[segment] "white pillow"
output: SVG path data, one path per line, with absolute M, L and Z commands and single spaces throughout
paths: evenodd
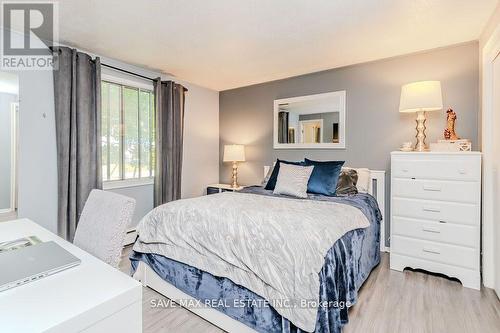
M 275 194 L 281 194 L 293 196 L 301 198 L 307 198 L 307 187 L 309 179 L 314 168 L 314 166 L 303 166 L 281 163 L 279 171 L 275 188 L 273 192 Z
M 271 176 L 275 166 L 276 162 L 273 163 L 273 164 L 269 169 L 262 182 L 261 181 L 261 186 L 265 187 L 267 184 Z
M 367 168 L 359 168 L 343 167 L 341 168 L 345 170 L 348 169 L 353 169 L 357 172 L 358 178 L 357 182 L 356 187 L 357 188 L 359 193 L 368 193 L 369 186 L 370 180 L 370 170 Z

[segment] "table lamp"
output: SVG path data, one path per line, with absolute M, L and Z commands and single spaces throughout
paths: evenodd
M 236 188 L 239 186 L 237 182 L 237 162 L 241 162 L 245 161 L 245 151 L 243 145 L 238 145 L 235 144 L 231 145 L 224 145 L 224 151 L 223 162 L 232 162 L 232 188 Z
M 428 148 L 425 142 L 426 137 L 425 132 L 426 127 L 425 124 L 426 120 L 425 113 L 427 111 L 437 111 L 442 110 L 443 106 L 442 100 L 441 85 L 440 81 L 420 81 L 403 85 L 401 89 L 401 94 L 399 112 L 408 113 L 413 112 L 417 113 L 416 125 L 417 136 L 416 134 L 417 141 L 415 147 L 415 151 L 426 151 Z

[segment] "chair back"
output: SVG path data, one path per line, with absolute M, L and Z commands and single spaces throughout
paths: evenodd
M 120 261 L 127 228 L 130 224 L 135 208 L 136 203 L 134 199 L 111 192 L 99 190 L 92 190 L 86 202 L 78 223 L 73 243 L 77 246 L 93 255 L 114 267 L 118 267 Z

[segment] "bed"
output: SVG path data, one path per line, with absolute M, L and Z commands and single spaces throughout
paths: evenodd
M 196 199 L 185 200 L 168 209 L 161 209 L 151 216 L 146 216 L 139 230 L 139 237 L 130 256 L 134 278 L 224 330 L 230 332 L 339 332 L 348 321 L 348 308 L 356 303 L 358 290 L 380 261 L 380 251 L 385 251 L 384 231 L 384 171 L 370 171 L 369 193 L 343 197 L 331 197 L 311 195 L 306 199 L 292 199 L 274 195 L 258 186 L 249 187 L 238 193 L 223 193 Z M 330 232 L 330 224 L 312 225 L 318 220 L 328 220 L 329 216 L 336 217 L 335 231 Z M 265 234 L 272 234 L 272 241 L 259 242 L 263 229 Z M 219 210 L 211 215 L 209 207 L 217 206 Z M 233 224 L 238 226 L 235 230 L 227 231 Z M 268 215 L 275 215 L 273 223 Z

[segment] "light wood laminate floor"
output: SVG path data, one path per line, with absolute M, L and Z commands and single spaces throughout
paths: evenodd
M 420 332 L 452 333 L 469 332 L 500 332 L 500 302 L 493 290 L 484 288 L 480 291 L 463 288 L 459 282 L 421 272 L 407 270 L 403 273 L 389 270 L 389 255 L 384 253 L 381 263 L 371 274 L 360 290 L 357 303 L 349 311 L 349 323 L 344 328 L 344 333 L 359 332 L 395 333 Z M 222 332 L 221 330 L 201 318 L 182 308 L 152 308 L 151 300 L 165 299 L 162 295 L 148 288 L 143 288 L 143 332 L 208 333 Z M 129 272 L 130 266 L 127 256 L 132 248 L 126 247 L 120 267 L 125 272 Z

